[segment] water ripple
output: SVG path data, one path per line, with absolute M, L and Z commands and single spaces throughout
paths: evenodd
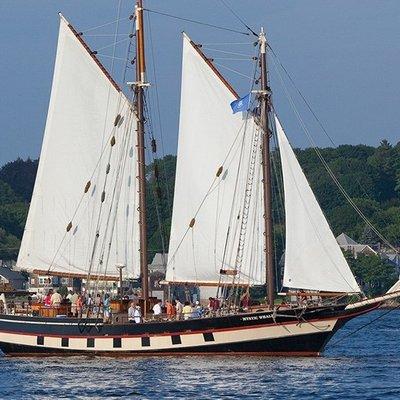
M 319 358 L 273 358 L 234 356 L 198 357 L 171 357 L 109 358 L 85 357 L 18 358 L 0 358 L 0 399 L 7 399 L 135 399 L 299 399 L 375 399 L 396 400 L 400 398 L 400 364 L 399 333 L 400 311 L 394 311 L 376 323 L 332 347 L 328 347 L 324 356 Z M 344 327 L 334 339 L 338 340 L 375 316 L 377 312 L 353 321 Z

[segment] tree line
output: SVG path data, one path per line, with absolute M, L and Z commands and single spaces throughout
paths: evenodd
M 342 145 L 335 148 L 320 148 L 320 152 L 337 178 L 353 200 L 366 216 L 393 245 L 400 246 L 400 143 L 393 145 L 384 139 L 378 147 L 362 145 Z M 38 164 L 38 160 L 26 160 L 18 159 L 4 165 L 0 170 L 0 259 L 16 259 L 25 224 Z M 344 199 L 312 148 L 295 150 L 299 161 L 330 224 L 335 235 L 344 232 L 360 243 L 373 244 L 380 241 Z M 168 249 L 168 242 L 171 223 L 176 161 L 176 156 L 168 155 L 161 159 L 157 160 L 147 166 L 147 199 L 149 260 L 157 252 Z M 283 252 L 283 238 L 284 234 L 283 221 L 278 218 L 279 206 L 274 206 L 276 248 L 278 253 Z M 360 275 L 359 263 L 350 262 Z

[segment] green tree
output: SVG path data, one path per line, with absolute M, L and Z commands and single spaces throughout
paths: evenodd
M 7 183 L 13 190 L 18 197 L 24 201 L 29 202 L 31 198 L 38 165 L 38 160 L 31 160 L 29 157 L 26 161 L 19 158 L 17 160 L 8 163 L 3 166 L 0 170 L 0 180 Z
M 4 229 L 0 228 L 0 259 L 5 260 L 16 260 L 18 253 L 20 245 L 20 240 L 16 237 L 6 232 Z
M 346 252 L 345 256 L 353 272 L 362 288 L 368 297 L 373 297 L 385 293 L 397 280 L 397 276 L 395 268 L 393 265 L 383 260 L 378 255 L 365 255 L 359 254 L 356 260 L 350 252 Z

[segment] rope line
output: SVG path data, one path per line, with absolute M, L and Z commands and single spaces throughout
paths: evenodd
M 322 130 L 332 144 L 332 145 L 336 147 L 335 143 L 319 119 L 316 114 L 313 110 L 310 104 L 297 86 L 294 81 L 292 77 L 279 58 L 276 53 L 270 45 L 268 43 L 268 47 L 271 51 L 276 60 L 276 61 L 285 73 L 288 78 L 295 89 L 300 96 Z
M 258 34 L 247 24 L 245 22 L 233 9 L 232 7 L 227 4 L 224 0 L 220 0 L 221 4 L 222 4 L 230 11 L 232 15 L 234 15 L 237 20 L 250 32 L 255 36 L 258 38 Z
M 301 98 L 308 109 L 319 126 L 333 146 L 336 147 L 336 144 L 328 133 L 325 127 L 312 108 L 310 104 L 304 95 L 300 90 L 295 83 L 293 78 L 289 73 L 287 69 L 277 55 L 277 54 L 268 43 L 268 46 L 276 61 L 282 69 L 288 78 L 290 82 Z M 364 187 L 361 183 L 357 177 L 354 177 L 357 183 L 367 198 L 370 198 Z
M 254 79 L 251 76 L 244 74 L 236 70 L 219 63 L 215 62 L 214 61 L 214 65 L 218 66 L 225 69 L 238 75 L 246 78 L 252 80 L 250 79 Z
M 398 309 L 400 308 L 400 304 L 395 307 L 390 309 L 384 313 L 372 320 L 351 332 L 340 339 L 339 339 L 335 341 L 328 346 L 333 347 L 357 333 L 368 326 L 372 324 L 378 320 L 384 317 L 393 311 Z
M 107 26 L 117 23 L 121 21 L 124 21 L 129 19 L 129 17 L 125 17 L 123 18 L 117 19 L 100 25 L 87 29 L 81 32 L 84 34 L 87 32 L 91 31 Z
M 321 162 L 341 193 L 361 218 L 373 231 L 381 240 L 397 254 L 400 253 L 383 235 L 372 223 L 365 215 L 350 196 L 344 188 L 328 164 L 320 151 L 317 146 L 314 140 L 306 126 L 295 104 L 293 99 L 288 90 L 287 86 L 286 86 L 282 76 L 277 68 L 276 63 L 272 57 L 274 66 L 281 83 L 290 105 L 294 113 L 297 118 L 302 129 L 310 143 L 311 146 L 316 153 Z
M 174 15 L 150 9 L 145 8 L 142 10 L 152 13 L 160 15 L 179 20 L 181 20 L 195 24 L 211 27 L 217 29 L 231 32 L 243 35 L 249 36 L 249 33 L 241 31 L 226 27 L 216 25 L 207 23 L 202 21 L 181 17 Z

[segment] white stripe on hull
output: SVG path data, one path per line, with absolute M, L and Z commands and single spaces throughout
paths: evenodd
M 77 338 L 69 338 L 68 347 L 62 347 L 62 338 L 45 336 L 43 345 L 37 345 L 37 335 L 16 334 L 4 332 L 0 332 L 0 342 L 13 344 L 39 347 L 44 349 L 78 351 L 97 352 L 105 351 L 110 352 L 132 352 L 139 351 L 143 352 L 162 351 L 167 351 L 173 349 L 193 348 L 206 345 L 221 345 L 235 343 L 293 337 L 311 334 L 332 332 L 337 322 L 337 318 L 332 319 L 312 322 L 304 322 L 297 324 L 291 324 L 273 325 L 230 330 L 213 332 L 214 341 L 205 341 L 203 333 L 188 333 L 180 334 L 181 344 L 172 344 L 171 335 L 154 335 L 150 336 L 150 346 L 142 346 L 142 341 L 141 337 L 121 336 L 121 348 L 114 348 L 114 337 L 95 337 L 94 347 L 90 348 L 87 347 L 87 337 Z

